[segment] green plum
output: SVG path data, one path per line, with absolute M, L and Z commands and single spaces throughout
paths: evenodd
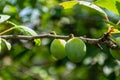
M 66 41 L 61 39 L 54 39 L 51 44 L 50 49 L 52 56 L 59 60 L 59 59 L 63 59 L 66 55 L 65 47 Z
M 65 48 L 67 55 L 68 59 L 69 59 L 74 62 L 79 62 L 85 57 L 86 53 L 86 46 L 84 42 L 79 38 L 76 38 L 74 37 L 69 40 L 67 42 L 65 46 Z

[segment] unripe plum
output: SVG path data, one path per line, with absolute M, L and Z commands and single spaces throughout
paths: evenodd
M 51 44 L 50 49 L 52 56 L 56 58 L 57 59 L 62 59 L 66 56 L 65 47 L 66 41 L 62 39 L 54 39 Z
M 69 59 L 74 62 L 79 62 L 85 57 L 86 53 L 86 46 L 84 42 L 79 38 L 74 38 L 76 37 L 72 38 L 71 39 L 67 41 L 65 48 L 67 55 L 68 59 Z

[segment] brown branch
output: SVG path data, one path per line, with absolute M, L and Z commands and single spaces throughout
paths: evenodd
M 68 36 L 57 35 L 47 34 L 41 34 L 43 35 L 32 36 L 18 35 L 4 35 L 0 36 L 1 38 L 8 39 L 17 39 L 30 40 L 42 38 L 50 38 L 63 39 L 70 39 L 72 37 Z M 82 37 L 77 37 L 79 38 L 86 42 L 86 43 L 95 44 L 99 42 L 99 39 L 95 39 Z
M 91 38 L 81 37 L 83 36 L 77 37 L 81 39 L 86 43 L 91 44 L 96 44 L 94 45 L 100 44 L 101 45 L 105 45 L 110 48 L 116 49 L 120 49 L 120 45 L 119 47 L 114 41 L 113 42 L 109 35 L 108 33 L 105 34 L 101 37 L 97 39 Z M 32 36 L 18 35 L 1 35 L 0 37 L 6 39 L 16 39 L 29 40 L 37 39 L 42 38 L 50 38 L 63 39 L 69 39 L 72 37 L 68 36 L 59 35 L 47 34 L 40 34 L 42 35 Z

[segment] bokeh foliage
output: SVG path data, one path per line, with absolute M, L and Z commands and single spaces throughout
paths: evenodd
M 74 63 L 67 59 L 67 58 L 57 61 L 50 55 L 50 45 L 53 39 L 43 38 L 41 44 L 41 46 L 35 46 L 33 41 L 19 40 L 10 40 L 8 41 L 12 44 L 12 48 L 9 52 L 6 48 L 6 46 L 2 45 L 4 46 L 3 50 L 0 54 L 0 80 L 120 80 L 120 62 L 114 59 L 110 54 L 109 50 L 106 46 L 100 45 L 104 49 L 100 49 L 97 45 L 93 45 L 87 44 L 87 50 L 86 57 L 79 63 Z M 107 25 L 105 24 L 103 15 L 102 15 L 94 10 L 87 7 L 83 6 L 76 5 L 71 9 L 64 10 L 61 6 L 58 5 L 59 3 L 65 1 L 63 0 L 0 0 L 0 13 L 3 14 L 7 14 L 11 16 L 10 21 L 14 22 L 15 24 L 22 25 L 26 26 L 34 30 L 39 34 L 49 33 L 54 30 L 57 34 L 64 35 L 68 35 L 72 33 L 76 36 L 85 36 L 95 38 L 101 37 L 107 30 Z M 0 31 L 2 31 L 11 27 L 11 25 L 5 24 L 0 24 Z M 110 19 L 114 22 L 115 22 L 120 18 L 115 16 L 109 15 Z M 13 34 L 15 35 L 19 33 L 16 31 L 12 31 L 8 33 L 5 34 Z

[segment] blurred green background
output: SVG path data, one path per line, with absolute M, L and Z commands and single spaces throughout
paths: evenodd
M 94 45 L 86 44 L 87 46 L 87 53 L 85 57 L 82 61 L 78 63 L 74 63 L 70 61 L 67 57 L 61 60 L 54 60 L 54 59 L 51 55 L 49 47 L 53 39 L 47 38 L 43 38 L 42 41 L 41 46 L 35 46 L 33 42 L 34 41 L 18 40 L 7 40 L 12 44 L 12 48 L 9 52 L 6 48 L 7 47 L 3 45 L 4 49 L 0 54 L 0 80 L 120 80 L 120 61 L 115 60 L 110 54 L 109 49 L 106 47 L 102 45 L 103 49 L 100 49 L 98 46 Z M 102 15 L 96 11 L 87 7 L 76 5 L 71 9 L 64 10 L 61 6 L 58 5 L 59 3 L 65 1 L 69 1 L 67 0 L 0 0 L 0 14 L 6 14 L 12 16 L 9 20 L 13 22 L 18 25 L 24 25 L 34 30 L 39 34 L 47 34 L 53 31 L 60 35 L 68 35 L 72 33 L 76 36 L 84 36 L 94 38 L 98 38 L 102 36 L 107 30 L 107 27 L 104 21 L 104 19 L 103 15 Z M 111 13 L 106 11 L 108 13 L 109 17 L 113 22 L 117 22 L 117 21 L 120 17 L 116 16 L 115 15 Z M 6 29 L 10 28 L 12 26 L 5 24 L 1 24 L 0 26 L 0 30 L 1 32 Z M 7 34 L 19 34 L 15 31 L 10 31 L 12 32 L 6 33 Z M 94 0 L 83 0 L 92 2 Z

